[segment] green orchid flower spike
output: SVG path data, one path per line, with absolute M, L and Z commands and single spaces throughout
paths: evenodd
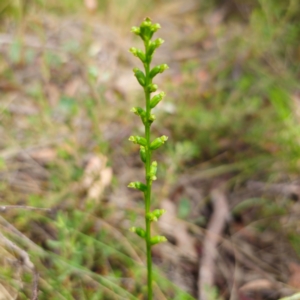
M 151 223 L 158 221 L 158 219 L 165 211 L 162 209 L 156 209 L 151 212 L 151 191 L 153 181 L 157 179 L 156 175 L 158 165 L 156 161 L 152 161 L 152 153 L 166 142 L 168 138 L 167 136 L 158 137 L 151 141 L 150 136 L 150 131 L 151 125 L 155 119 L 155 115 L 150 111 L 161 102 L 165 96 L 165 92 L 161 92 L 151 97 L 151 94 L 158 90 L 158 86 L 152 82 L 155 77 L 169 68 L 166 64 L 156 65 L 152 69 L 150 65 L 155 52 L 164 42 L 160 37 L 152 41 L 153 34 L 162 27 L 158 24 L 153 24 L 149 18 L 146 18 L 139 27 L 132 27 L 131 31 L 143 40 L 145 51 L 132 47 L 129 51 L 135 56 L 140 59 L 144 66 L 144 71 L 137 68 L 133 69 L 134 75 L 144 91 L 145 97 L 145 108 L 137 107 L 132 108 L 132 112 L 141 118 L 145 129 L 145 134 L 143 137 L 139 136 L 130 136 L 129 140 L 136 144 L 140 145 L 140 157 L 145 167 L 145 183 L 137 182 L 132 182 L 127 186 L 143 192 L 145 205 L 145 229 L 138 227 L 132 227 L 131 231 L 136 233 L 140 237 L 145 240 L 147 255 L 147 265 L 148 277 L 147 281 L 148 287 L 148 300 L 153 300 L 152 283 L 152 265 L 151 246 L 168 240 L 163 236 L 151 236 Z

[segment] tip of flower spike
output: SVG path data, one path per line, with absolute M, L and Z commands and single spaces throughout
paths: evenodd
M 162 141 L 164 141 L 164 142 L 168 140 L 168 137 L 164 135 L 162 136 L 161 137 Z
M 152 164 L 152 166 L 157 166 L 157 161 L 153 161 Z
M 142 23 L 141 22 L 141 27 L 150 27 L 152 25 L 152 21 L 151 20 L 148 16 L 147 19 L 146 17 Z

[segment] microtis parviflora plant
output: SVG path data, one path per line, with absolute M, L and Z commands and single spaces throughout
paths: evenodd
M 146 18 L 139 27 L 132 27 L 131 31 L 143 40 L 145 49 L 144 51 L 133 47 L 129 51 L 142 62 L 144 67 L 144 71 L 137 68 L 132 69 L 137 80 L 144 90 L 145 100 L 145 104 L 144 108 L 138 107 L 134 107 L 131 111 L 139 117 L 144 125 L 144 136 L 130 136 L 129 140 L 140 146 L 140 156 L 145 168 L 145 183 L 136 181 L 129 184 L 128 187 L 136 189 L 142 192 L 144 196 L 145 210 L 145 229 L 138 227 L 132 227 L 131 230 L 145 240 L 147 256 L 147 272 L 148 300 L 152 300 L 153 295 L 152 286 L 152 262 L 151 249 L 153 245 L 166 241 L 165 236 L 151 236 L 151 223 L 157 220 L 165 212 L 162 208 L 151 211 L 151 195 L 152 183 L 157 179 L 156 175 L 157 169 L 157 162 L 152 160 L 152 153 L 160 147 L 167 141 L 168 137 L 164 135 L 151 140 L 151 126 L 155 119 L 155 115 L 152 113 L 152 109 L 157 106 L 164 97 L 165 93 L 161 92 L 151 97 L 151 94 L 157 91 L 158 87 L 153 81 L 154 77 L 160 73 L 164 72 L 169 67 L 165 64 L 158 65 L 151 68 L 151 62 L 156 49 L 160 47 L 164 41 L 160 38 L 151 40 L 154 33 L 161 28 L 159 24 L 153 24 L 149 18 Z

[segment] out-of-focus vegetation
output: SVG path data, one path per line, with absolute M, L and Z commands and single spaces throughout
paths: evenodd
M 160 84 L 167 92 L 167 101 L 161 110 L 157 111 L 159 125 L 154 128 L 156 132 L 170 136 L 170 143 L 159 159 L 164 161 L 165 168 L 159 170 L 161 180 L 157 186 L 158 197 L 154 202 L 172 195 L 182 176 L 200 179 L 199 188 L 222 180 L 230 194 L 242 190 L 249 180 L 259 180 L 269 184 L 282 183 L 289 184 L 299 182 L 299 70 L 300 6 L 297 0 L 223 1 L 142 1 L 98 1 L 97 6 L 89 6 L 89 1 L 54 0 L 16 1 L 2 0 L 0 4 L 0 123 L 0 177 L 1 205 L 20 205 L 53 209 L 49 212 L 12 208 L 0 213 L 1 232 L 28 252 L 38 273 L 39 299 L 145 299 L 145 271 L 142 262 L 145 255 L 143 244 L 127 230 L 139 220 L 144 205 L 137 196 L 125 190 L 131 177 L 131 170 L 141 170 L 141 166 L 134 158 L 137 150 L 126 143 L 133 123 L 127 106 L 135 106 L 140 97 L 132 86 L 128 73 L 134 66 L 126 51 L 131 43 L 130 28 L 147 16 L 162 24 L 169 41 L 164 54 L 171 69 Z M 272 231 L 294 249 L 293 259 L 299 261 L 299 234 L 297 230 L 297 202 L 292 202 L 286 194 L 278 192 L 276 196 L 244 197 L 232 205 L 234 219 L 239 220 L 246 227 L 257 221 L 257 229 L 261 234 Z M 172 266 L 166 263 L 165 255 L 157 249 L 155 274 L 157 299 L 194 299 L 197 290 L 195 270 L 187 269 L 184 277 L 190 277 L 193 283 L 187 288 L 178 284 L 172 275 Z M 0 280 L 1 285 L 9 291 L 20 290 L 18 299 L 30 299 L 35 281 L 31 273 L 18 266 L 14 267 L 3 258 Z M 206 194 L 198 204 L 181 194 L 175 205 L 178 219 L 192 226 L 191 234 L 200 239 L 197 230 L 207 224 L 209 214 L 202 214 L 207 203 Z M 230 291 L 221 279 L 218 289 L 212 291 L 212 299 L 228 299 Z M 275 279 L 281 282 L 288 281 L 288 268 L 284 265 Z M 86 179 L 97 162 L 96 173 L 102 172 L 100 178 Z M 2 256 L 12 260 L 17 260 L 11 252 Z M 199 255 L 202 247 L 195 245 Z

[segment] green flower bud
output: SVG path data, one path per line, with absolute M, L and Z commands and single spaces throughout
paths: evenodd
M 143 28 L 151 28 L 152 23 L 150 18 L 146 17 L 148 18 L 144 18 L 146 19 L 141 23 L 140 27 Z
M 144 41 L 147 41 L 151 39 L 153 35 L 157 30 L 161 28 L 160 24 L 156 23 L 157 24 L 152 24 L 152 22 L 150 18 L 146 18 L 141 24 L 139 28 L 140 30 L 140 32 L 138 33 Z M 135 28 L 134 31 L 134 33 L 138 32 Z
M 139 59 L 140 57 L 140 60 L 144 63 L 146 61 L 146 57 L 144 52 L 140 50 L 138 50 L 137 55 Z
M 148 220 L 153 221 L 157 221 L 159 217 L 163 215 L 166 211 L 163 209 L 158 209 L 154 210 L 155 211 L 149 213 L 146 215 Z
M 145 85 L 145 80 L 146 82 L 145 76 L 143 72 L 137 68 L 134 68 L 133 71 L 135 75 L 135 76 L 140 84 L 140 85 L 144 87 Z
M 164 40 L 160 38 L 159 38 L 155 40 L 150 42 L 149 45 L 148 52 L 147 54 L 151 56 L 152 56 L 152 55 L 157 48 L 164 43 Z
M 156 118 L 157 117 L 153 114 L 151 114 L 149 118 L 149 122 L 152 123 L 153 123 L 153 122 Z
M 131 109 L 131 113 L 132 112 L 137 115 L 141 117 L 143 117 L 147 114 L 146 113 L 141 107 L 134 107 Z
M 147 186 L 144 184 L 140 182 L 136 181 L 137 182 L 130 182 L 128 185 L 129 188 L 131 188 L 139 190 L 143 192 L 146 192 L 147 190 Z
M 150 145 L 150 149 L 152 150 L 156 150 L 157 149 L 167 141 L 168 137 L 164 135 L 160 137 L 155 139 Z
M 162 216 L 166 211 L 167 210 L 161 209 L 156 209 L 151 213 L 158 218 Z
M 157 31 L 157 30 L 161 28 L 160 24 L 156 23 L 156 24 L 151 25 L 151 30 L 153 33 Z
M 155 40 L 154 43 L 156 45 L 156 49 L 157 48 L 164 43 L 164 40 L 160 38 L 159 38 Z
M 131 28 L 131 32 L 137 35 L 140 35 L 141 32 L 139 27 L 134 26 Z
M 135 233 L 139 236 L 143 238 L 147 237 L 146 236 L 146 234 L 145 230 L 139 227 L 131 227 L 130 230 L 131 231 Z
M 148 85 L 148 90 L 151 94 L 151 92 L 155 92 L 158 88 L 159 87 L 155 84 L 150 83 L 152 84 Z
M 134 47 L 132 47 L 129 49 L 129 53 L 130 52 L 135 56 L 137 56 L 137 51 L 139 50 Z
M 151 109 L 155 107 L 165 96 L 165 94 L 166 93 L 162 92 L 158 94 L 153 97 L 150 102 L 150 107 Z
M 164 64 L 156 66 L 150 71 L 150 76 L 151 78 L 155 77 L 158 73 L 162 73 L 166 70 L 169 69 L 169 68 L 167 64 Z
M 151 245 L 154 245 L 160 243 L 165 242 L 167 241 L 166 237 L 162 236 L 158 236 L 160 235 L 152 237 L 151 238 Z
M 143 108 L 138 107 L 134 107 L 131 109 L 131 113 L 132 112 L 141 117 L 142 122 L 145 124 L 146 116 L 146 114 L 145 110 L 141 109 Z
M 157 171 L 157 162 L 155 161 L 153 161 L 150 167 L 150 171 L 149 176 L 151 179 L 151 180 L 155 180 L 157 179 L 156 175 Z
M 158 220 L 158 218 L 151 213 L 148 213 L 147 215 L 147 219 L 152 222 L 154 221 L 155 222 L 159 221 Z
M 144 146 L 141 146 L 140 149 L 140 157 L 143 162 L 146 163 L 146 150 Z
M 139 59 L 143 62 L 145 62 L 146 59 L 145 54 L 143 51 L 134 47 L 132 47 L 129 49 L 129 53 L 130 52 L 135 56 L 139 58 L 141 58 Z
M 133 143 L 138 144 L 142 146 L 146 146 L 147 142 L 145 138 L 138 136 L 130 136 L 129 139 L 129 141 L 132 141 Z
M 152 23 L 150 18 L 146 18 L 141 24 L 140 26 L 141 34 L 140 33 L 141 38 L 145 41 L 150 40 L 152 38 L 154 31 L 152 29 L 153 24 Z

